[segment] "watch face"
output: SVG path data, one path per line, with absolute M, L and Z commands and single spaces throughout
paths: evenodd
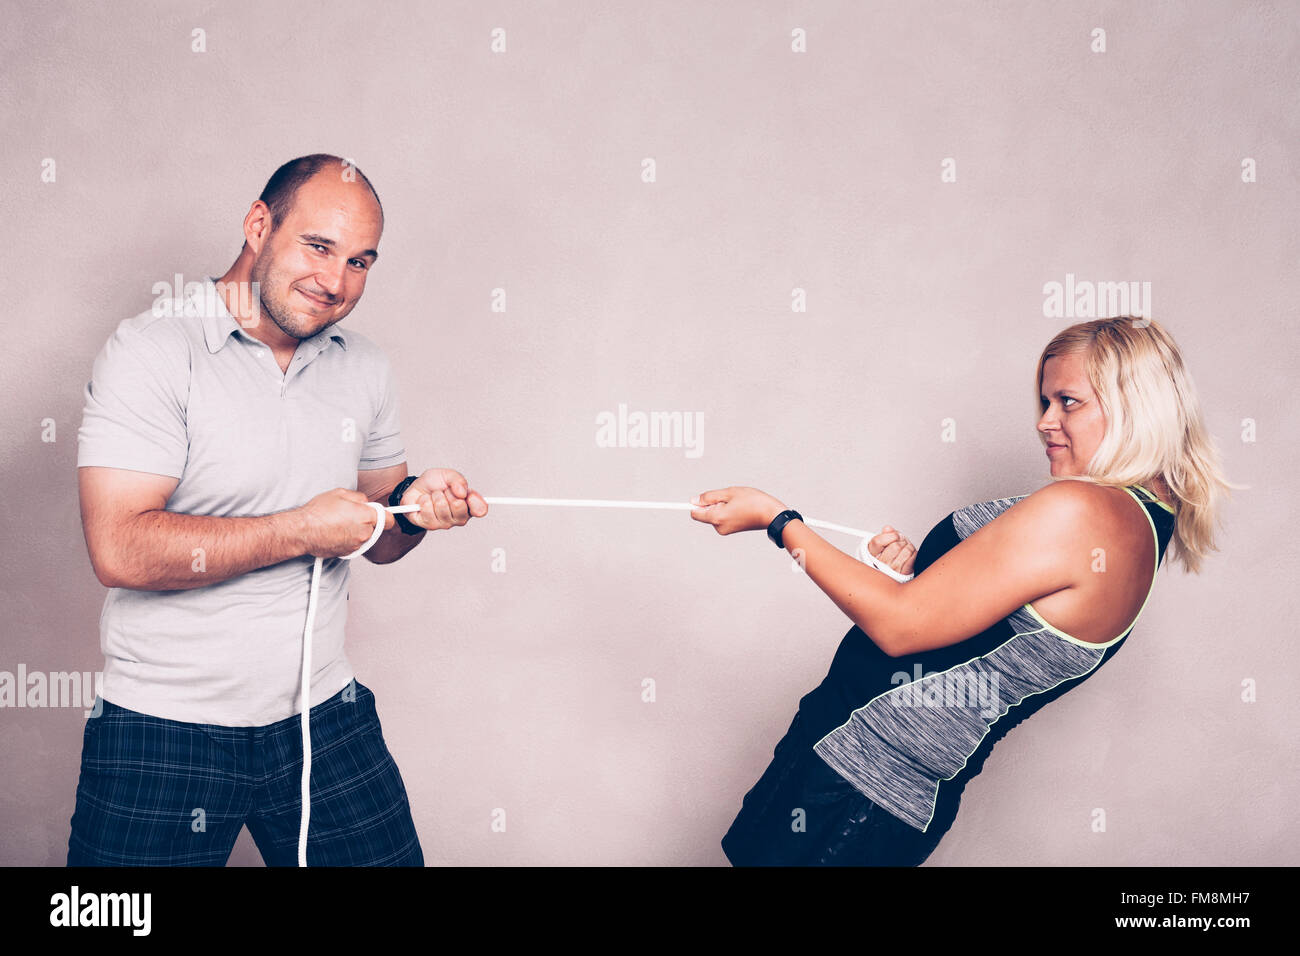
M 768 529 L 768 535 L 775 545 L 784 549 L 782 538 L 784 528 L 790 519 L 791 512 L 787 510 L 779 514 L 773 520 Z

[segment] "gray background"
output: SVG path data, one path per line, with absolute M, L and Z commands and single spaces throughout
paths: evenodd
M 1035 359 L 1065 320 L 1042 315 L 1046 281 L 1151 281 L 1155 314 L 1183 347 L 1231 480 L 1250 485 L 1225 508 L 1222 547 L 1196 579 L 1169 565 L 1123 653 L 1083 686 L 1010 734 L 995 750 L 930 864 L 1296 864 L 1298 856 L 1293 528 L 1296 336 L 1298 7 L 1284 3 L 475 3 L 1 3 L 4 313 L 0 671 L 100 670 L 96 622 L 104 595 L 85 554 L 76 496 L 76 431 L 92 359 L 119 320 L 149 308 L 154 282 L 222 273 L 238 252 L 242 216 L 278 163 L 318 149 L 352 157 L 376 184 L 388 217 L 380 257 L 361 305 L 344 321 L 386 347 L 399 377 L 410 468 L 457 467 L 485 494 L 680 500 L 709 487 L 754 484 L 813 516 L 872 530 L 891 522 L 917 541 L 956 506 L 1041 488 L 1050 473 L 1034 428 Z M 758 533 L 722 539 L 683 513 L 502 508 L 465 529 L 436 533 L 398 565 L 354 567 L 348 654 L 374 691 L 430 864 L 722 864 L 718 842 L 805 693 L 822 678 L 848 619 Z M 63 864 L 84 723 L 81 708 L 0 710 L 0 864 Z M 704 414 L 704 451 L 596 447 L 595 417 L 618 406 Z M 261 865 L 245 832 L 230 862 Z M 790 52 L 793 28 L 807 30 L 808 53 Z M 807 289 L 808 312 L 790 311 L 793 287 Z M 489 311 L 495 287 L 507 289 L 508 312 Z M 1258 681 L 1258 703 L 1240 701 L 1242 680 Z M 642 158 L 657 160 L 657 182 L 640 181 Z M 1258 183 L 1240 181 L 1244 157 L 1258 163 Z M 493 27 L 506 29 L 506 53 L 489 50 Z M 957 183 L 940 182 L 944 158 L 957 161 Z M 505 548 L 507 573 L 491 572 L 492 549 Z M 493 808 L 507 810 L 507 832 L 491 832 Z M 57 160 L 57 182 L 40 181 L 44 158 Z M 657 681 L 655 703 L 640 700 L 643 677 Z M 191 52 L 192 29 L 206 30 L 206 53 Z M 1106 810 L 1107 832 L 1091 832 L 1093 808 Z M 1095 27 L 1106 29 L 1107 52 L 1090 51 Z

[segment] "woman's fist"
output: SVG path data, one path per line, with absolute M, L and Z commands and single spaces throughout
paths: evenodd
M 691 519 L 714 526 L 718 534 L 725 535 L 746 530 L 765 530 L 779 513 L 785 510 L 785 505 L 770 495 L 752 487 L 730 487 L 703 492 L 692 499 Z
M 916 553 L 916 549 L 911 542 L 890 526 L 885 525 L 882 531 L 867 542 L 867 550 L 872 557 L 901 574 L 912 574 Z

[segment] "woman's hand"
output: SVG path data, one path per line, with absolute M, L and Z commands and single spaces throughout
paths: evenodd
M 707 491 L 693 498 L 691 516 L 695 520 L 712 525 L 720 535 L 752 530 L 766 530 L 776 516 L 787 508 L 783 503 L 758 489 L 747 487 L 729 487 L 722 489 Z
M 912 574 L 916 555 L 916 549 L 911 542 L 890 526 L 885 525 L 881 533 L 871 538 L 867 544 L 867 550 L 877 560 L 903 575 Z

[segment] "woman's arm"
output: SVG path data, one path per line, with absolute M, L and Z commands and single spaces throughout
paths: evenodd
M 840 551 L 800 521 L 792 521 L 785 525 L 782 536 L 783 544 L 808 575 L 850 619 L 886 652 L 890 654 L 887 635 L 895 622 L 904 584 Z M 765 530 L 786 507 L 782 502 L 754 488 L 733 487 L 703 493 L 694 500 L 701 506 L 691 511 L 692 518 L 712 525 L 722 535 L 749 530 Z
M 1019 502 L 948 551 L 914 579 L 903 584 L 841 552 L 801 522 L 791 521 L 784 529 L 783 544 L 833 602 L 887 654 L 896 657 L 958 643 L 976 635 L 1021 606 L 1084 580 L 1096 541 L 1090 541 L 1091 515 L 1103 490 L 1081 482 L 1054 482 Z M 720 534 L 763 529 L 786 507 L 778 500 L 753 488 L 730 488 L 704 493 L 691 517 L 714 526 Z
M 802 566 L 805 572 L 840 609 L 886 653 L 892 654 L 888 642 L 896 624 L 903 596 L 902 591 L 913 582 L 901 583 L 836 548 L 800 521 L 792 521 L 784 527 L 782 538 L 786 549 Z

